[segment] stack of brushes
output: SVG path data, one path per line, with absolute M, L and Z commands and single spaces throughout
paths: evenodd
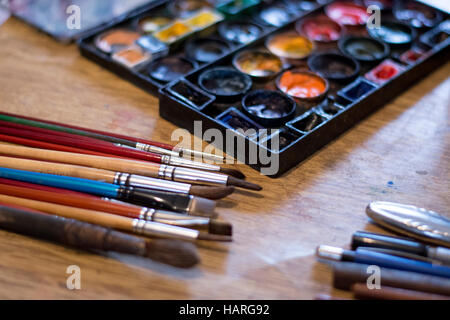
M 355 299 L 395 300 L 450 300 L 450 248 L 430 246 L 411 238 L 396 237 L 362 231 L 353 234 L 351 244 L 351 250 L 322 245 L 317 248 L 317 255 L 321 262 L 331 263 L 333 271 L 333 284 L 335 288 L 352 291 Z M 320 295 L 315 298 L 322 300 L 336 299 L 328 295 Z
M 229 223 L 217 220 L 215 212 L 216 201 L 234 193 L 235 187 L 256 191 L 262 190 L 260 186 L 244 180 L 245 176 L 239 171 L 188 159 L 200 157 L 216 160 L 223 158 L 215 155 L 176 147 L 162 143 L 95 130 L 88 129 L 22 116 L 0 112 L 0 228 L 88 250 L 114 251 L 143 256 L 174 266 L 188 268 L 200 262 L 193 242 L 198 240 L 217 241 L 231 241 L 232 227 Z

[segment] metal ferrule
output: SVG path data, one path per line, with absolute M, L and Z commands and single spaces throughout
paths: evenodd
M 159 147 L 150 145 L 148 144 L 137 142 L 136 145 L 136 149 L 152 153 L 154 153 L 162 155 L 166 155 L 176 157 L 180 157 L 180 156 L 179 152 L 177 152 Z
M 166 180 L 172 180 L 173 178 L 173 173 L 175 169 L 175 167 L 163 164 L 161 165 L 160 165 L 158 173 L 158 178 Z
M 220 167 L 215 165 L 204 163 L 183 158 L 175 157 L 171 157 L 165 156 L 161 158 L 162 163 L 174 166 L 178 166 L 183 167 L 196 169 L 201 170 L 216 171 L 220 171 Z
M 149 208 L 143 207 L 141 210 L 139 217 L 140 220 L 152 221 L 156 221 L 154 219 L 156 211 L 156 210 L 152 208 Z
M 159 237 L 184 240 L 197 240 L 199 233 L 199 231 L 160 223 L 156 222 L 151 222 L 143 220 L 137 219 L 133 219 L 132 223 L 133 231 L 136 233 L 147 236 L 155 237 Z
M 227 185 L 228 179 L 227 175 L 210 172 L 190 169 L 188 168 L 176 167 L 173 173 L 173 180 L 175 181 L 187 183 L 193 183 L 213 186 L 222 185 Z
M 161 191 L 173 192 L 178 193 L 189 194 L 191 186 L 190 184 L 164 180 L 153 178 L 136 175 L 132 175 L 125 173 L 116 173 L 114 181 L 115 185 L 116 184 L 135 187 L 139 187 Z
M 178 155 L 181 157 L 188 157 L 200 159 L 206 159 L 218 161 L 223 162 L 225 156 L 221 156 L 213 154 L 203 152 L 189 149 L 181 148 L 174 148 L 173 151 L 175 151 L 180 154 Z

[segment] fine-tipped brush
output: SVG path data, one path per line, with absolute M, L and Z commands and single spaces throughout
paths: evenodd
M 25 235 L 58 243 L 69 246 L 87 250 L 91 250 L 112 251 L 146 257 L 159 262 L 182 268 L 189 268 L 199 263 L 200 259 L 197 253 L 195 246 L 191 243 L 177 240 L 159 239 L 146 239 L 107 228 L 71 219 L 36 212 L 29 209 L 14 208 L 0 204 L 0 228 Z
M 251 190 L 256 190 L 258 191 L 262 189 L 259 185 L 229 176 L 222 174 L 215 173 L 191 169 L 157 164 L 140 161 L 96 156 L 92 155 L 80 154 L 50 150 L 32 148 L 28 147 L 3 144 L 0 144 L 0 154 L 17 157 L 70 164 L 128 173 L 167 180 L 210 185 L 234 186 Z
M 74 147 L 78 149 L 83 149 L 117 156 L 125 158 L 148 161 L 161 164 L 171 165 L 208 171 L 228 173 L 240 177 L 244 176 L 238 170 L 222 168 L 218 166 L 186 159 L 176 156 L 162 155 L 136 149 L 115 144 L 105 141 L 83 136 L 56 131 L 4 121 L 0 120 L 0 133 L 6 135 L 13 136 L 40 141 L 65 146 Z
M 109 213 L 124 216 L 130 218 L 157 222 L 177 226 L 196 229 L 209 232 L 215 234 L 232 235 L 232 226 L 228 223 L 201 217 L 189 216 L 175 213 L 168 211 L 145 208 L 118 202 L 113 202 L 90 196 L 75 193 L 69 194 L 28 188 L 21 186 L 6 184 L 1 184 L 0 180 L 0 194 L 40 201 L 42 201 L 85 209 Z
M 214 200 L 205 199 L 188 195 L 169 193 L 170 192 L 153 191 L 147 190 L 146 198 L 140 202 L 142 206 L 135 205 L 115 199 L 103 197 L 103 198 L 86 193 L 79 192 L 66 189 L 50 187 L 49 186 L 8 179 L 0 178 L 0 184 L 4 185 L 13 186 L 29 189 L 45 191 L 75 197 L 81 197 L 112 202 L 116 202 L 125 205 L 137 207 L 139 212 L 143 212 L 153 209 L 169 210 L 168 211 L 180 213 L 184 215 L 189 215 L 213 218 L 217 217 L 217 213 L 214 212 L 216 204 Z
M 80 134 L 107 141 L 124 145 L 128 145 L 135 148 L 165 155 L 177 155 L 181 157 L 185 156 L 190 156 L 223 161 L 225 157 L 189 149 L 177 147 L 167 144 L 129 136 L 122 135 L 114 133 L 91 129 L 65 124 L 19 115 L 4 112 L 0 112 L 1 117 L 0 119 L 6 121 L 15 121 L 16 123 L 20 123 L 48 129 L 64 131 L 64 132 Z M 122 140 L 111 140 L 111 138 L 116 138 Z M 245 177 L 237 177 L 241 179 Z
M 39 201 L 16 197 L 9 196 L 0 194 L 0 202 L 7 204 L 17 205 L 48 213 L 102 226 L 145 236 L 190 241 L 200 240 L 219 241 L 231 241 L 231 236 L 210 234 L 201 231 L 154 222 L 137 219 L 133 219 L 125 217 L 97 211 L 72 207 L 47 202 Z

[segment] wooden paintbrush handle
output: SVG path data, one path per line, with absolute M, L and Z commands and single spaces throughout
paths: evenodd
M 85 167 L 74 165 L 55 163 L 25 159 L 6 157 L 0 156 L 0 167 L 4 167 L 14 169 L 38 172 L 43 173 L 75 177 L 111 183 L 114 183 L 114 179 L 115 173 L 110 171 Z
M 71 219 L 64 218 L 54 215 L 40 214 L 22 210 L 6 207 L 0 205 L 0 227 L 18 233 L 52 241 L 88 250 L 96 249 L 106 251 L 114 251 L 143 256 L 146 255 L 146 241 L 141 238 L 107 228 Z
M 38 160 L 49 161 L 53 161 L 62 163 L 78 165 L 108 170 L 137 174 L 152 177 L 158 177 L 160 165 L 155 163 L 106 157 L 97 156 L 50 150 L 33 148 L 21 146 L 9 145 L 0 144 L 0 154 Z
M 133 230 L 132 223 L 132 219 L 116 215 L 90 210 L 77 208 L 55 204 L 9 196 L 4 195 L 0 195 L 0 202 L 7 204 L 17 205 L 29 208 L 51 214 L 79 220 L 86 222 L 120 230 L 131 231 Z

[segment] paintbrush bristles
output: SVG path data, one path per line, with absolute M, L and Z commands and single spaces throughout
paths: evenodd
M 191 243 L 177 240 L 162 240 L 158 239 L 154 240 L 146 241 L 147 251 L 146 256 L 154 260 L 163 262 L 170 265 L 182 268 L 189 268 L 194 266 L 200 262 L 200 258 L 197 252 L 195 245 Z
M 234 187 L 218 187 L 200 186 L 196 186 L 192 185 L 190 189 L 190 194 L 196 196 L 208 199 L 215 200 L 221 199 L 231 194 L 235 191 Z
M 242 188 L 251 190 L 258 191 L 262 190 L 262 187 L 256 184 L 243 180 L 235 178 L 230 176 L 228 179 L 228 185 L 229 185 Z

